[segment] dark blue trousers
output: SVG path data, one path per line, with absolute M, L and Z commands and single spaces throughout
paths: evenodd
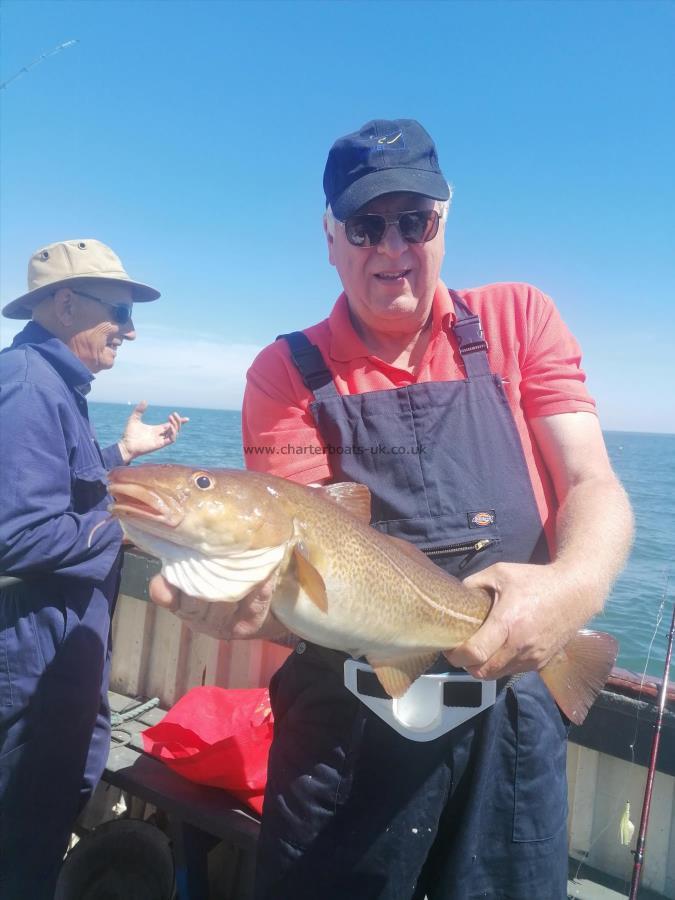
M 344 689 L 339 669 L 324 666 L 325 651 L 309 647 L 305 654 L 293 654 L 271 682 L 275 727 L 257 868 L 257 900 L 424 900 L 563 900 L 565 896 L 567 857 L 565 751 L 566 724 L 538 675 L 528 674 L 500 691 L 495 707 L 435 741 L 420 744 L 401 737 Z
M 69 579 L 49 580 L 35 580 L 0 590 L 0 897 L 4 900 L 52 900 L 56 879 L 75 819 L 100 778 L 108 753 L 110 732 L 107 693 L 110 658 L 109 643 L 111 604 L 104 591 Z

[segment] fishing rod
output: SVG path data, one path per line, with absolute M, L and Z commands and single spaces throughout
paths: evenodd
M 634 862 L 629 900 L 636 900 L 638 893 L 642 871 L 646 838 L 660 739 L 666 699 L 670 666 L 675 630 L 675 603 L 672 617 L 668 640 L 663 677 L 659 694 L 657 714 L 655 725 L 648 771 L 636 848 L 634 852 Z
M 74 39 L 63 42 L 54 48 L 43 53 L 29 64 L 23 67 L 17 72 L 5 81 L 0 84 L 0 90 L 4 89 L 12 82 L 24 74 L 44 60 L 78 43 L 78 39 Z

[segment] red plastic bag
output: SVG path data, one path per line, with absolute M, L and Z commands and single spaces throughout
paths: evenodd
M 267 689 L 226 689 L 207 686 L 192 689 L 171 708 L 161 722 L 143 731 L 144 750 L 167 764 L 170 768 L 191 781 L 225 789 L 260 813 L 267 776 L 267 763 L 273 732 L 273 718 Z

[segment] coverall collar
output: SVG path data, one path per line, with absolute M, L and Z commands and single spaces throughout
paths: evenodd
M 41 355 L 59 374 L 67 385 L 84 395 L 90 391 L 94 376 L 81 361 L 72 352 L 63 341 L 59 339 L 37 322 L 32 320 L 15 337 L 12 344 L 12 348 L 29 345 Z

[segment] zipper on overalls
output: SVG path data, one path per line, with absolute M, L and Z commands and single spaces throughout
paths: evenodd
M 429 548 L 419 548 L 430 558 L 440 555 L 458 555 L 465 554 L 466 558 L 460 563 L 460 568 L 464 568 L 473 558 L 476 554 L 481 552 L 494 542 L 490 539 L 481 539 L 479 540 L 447 545 L 443 547 Z

